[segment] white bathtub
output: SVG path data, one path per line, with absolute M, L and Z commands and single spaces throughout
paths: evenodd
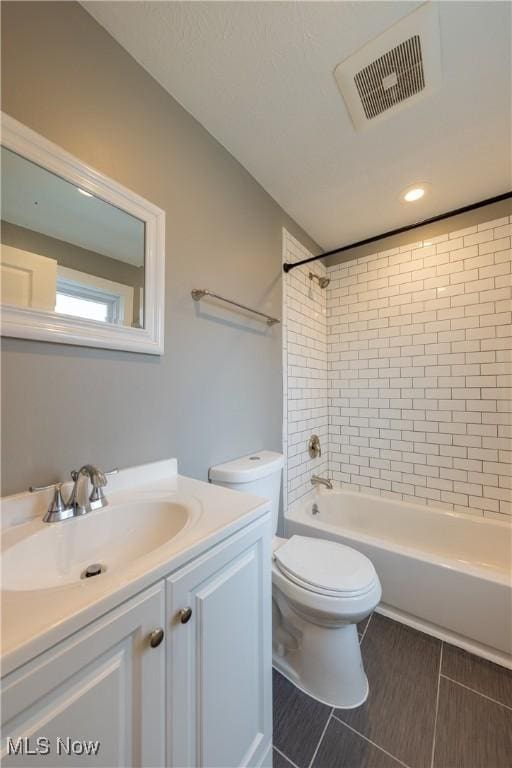
M 313 492 L 291 506 L 285 516 L 285 533 L 329 538 L 351 546 L 368 556 L 378 572 L 383 588 L 382 602 L 377 610 L 382 613 L 512 669 L 512 526 L 507 522 L 496 521 L 358 493 L 322 490 Z

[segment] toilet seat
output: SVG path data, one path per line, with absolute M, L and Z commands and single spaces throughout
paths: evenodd
M 355 598 L 363 596 L 374 589 L 378 578 L 372 563 L 368 558 L 359 552 L 338 542 L 295 535 L 274 550 L 274 560 L 281 573 L 292 582 L 308 592 L 335 598 Z

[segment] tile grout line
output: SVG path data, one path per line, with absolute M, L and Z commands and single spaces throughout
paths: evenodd
M 298 766 L 283 752 L 279 749 L 273 744 L 272 745 L 272 749 L 273 749 L 290 764 L 294 768 L 298 768 Z
M 328 726 L 333 716 L 334 711 L 334 707 L 332 707 L 328 718 L 324 727 L 321 735 L 314 752 L 310 762 L 308 768 L 312 768 L 315 759 L 322 741 L 326 732 Z
M 373 741 L 339 718 L 333 713 L 332 718 L 336 720 L 341 724 L 354 733 L 369 743 L 373 746 L 381 751 L 406 768 L 410 768 L 409 766 L 391 753 Z
M 437 686 L 434 724 L 432 744 L 431 761 L 431 768 L 434 768 L 434 760 L 436 741 L 437 722 L 438 718 L 439 703 L 440 689 L 441 673 L 443 658 L 444 641 L 441 641 L 440 655 L 439 660 L 439 668 Z
M 469 686 L 462 683 L 448 676 L 448 675 L 443 674 L 440 676 L 459 686 L 483 698 L 509 710 L 512 711 L 512 706 L 503 703 L 474 689 Z

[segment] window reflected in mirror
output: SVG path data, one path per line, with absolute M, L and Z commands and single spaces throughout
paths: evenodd
M 133 216 L 2 146 L 1 151 L 1 247 L 0 268 L 2 304 L 51 312 L 97 322 L 144 328 L 145 223 Z

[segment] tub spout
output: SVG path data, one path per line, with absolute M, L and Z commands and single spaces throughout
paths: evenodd
M 313 486 L 317 486 L 322 485 L 328 489 L 333 491 L 333 485 L 331 480 L 314 475 L 311 478 L 311 483 Z

